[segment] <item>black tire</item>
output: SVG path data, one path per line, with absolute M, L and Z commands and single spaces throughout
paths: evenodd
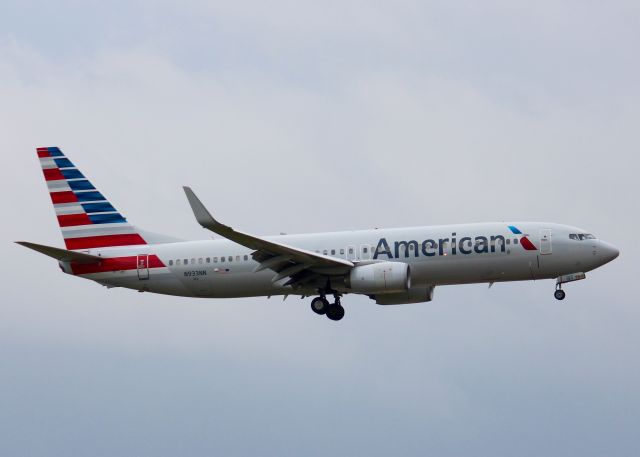
M 326 314 L 329 319 L 334 321 L 338 321 L 342 319 L 345 315 L 345 311 L 343 307 L 339 304 L 330 304 L 326 311 Z
M 311 305 L 311 310 L 317 314 L 322 315 L 326 314 L 328 307 L 330 306 L 328 301 L 325 299 L 321 297 L 317 297 L 312 300 Z
M 566 294 L 563 290 L 559 289 L 555 291 L 554 296 L 557 300 L 562 300 L 565 298 Z

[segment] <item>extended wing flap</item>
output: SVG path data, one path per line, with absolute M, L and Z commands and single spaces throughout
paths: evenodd
M 78 263 L 87 264 L 101 262 L 103 258 L 96 256 L 79 252 L 71 251 L 59 248 L 23 241 L 18 241 L 15 243 L 36 251 L 60 261 L 65 261 L 69 262 L 73 261 Z

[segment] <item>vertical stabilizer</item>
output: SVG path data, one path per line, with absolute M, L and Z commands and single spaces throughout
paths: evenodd
M 67 250 L 78 250 L 117 246 L 143 245 L 148 244 L 138 230 L 125 219 L 103 195 L 86 178 L 62 152 L 58 147 L 44 147 L 36 149 Z

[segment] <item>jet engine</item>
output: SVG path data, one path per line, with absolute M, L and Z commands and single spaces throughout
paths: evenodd
M 408 290 L 411 286 L 410 269 L 408 264 L 400 262 L 381 262 L 371 264 L 358 266 L 352 269 L 347 279 L 347 286 L 352 292 L 366 294 L 371 294 L 401 292 Z

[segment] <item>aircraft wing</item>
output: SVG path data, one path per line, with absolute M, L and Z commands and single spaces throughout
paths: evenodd
M 183 187 L 196 219 L 201 226 L 221 236 L 241 245 L 254 250 L 253 258 L 261 264 L 253 271 L 258 271 L 268 268 L 279 273 L 273 278 L 274 282 L 287 277 L 291 278 L 285 285 L 299 285 L 310 281 L 323 274 L 344 274 L 354 267 L 353 263 L 349 261 L 290 246 L 238 231 L 215 220 L 190 187 Z

